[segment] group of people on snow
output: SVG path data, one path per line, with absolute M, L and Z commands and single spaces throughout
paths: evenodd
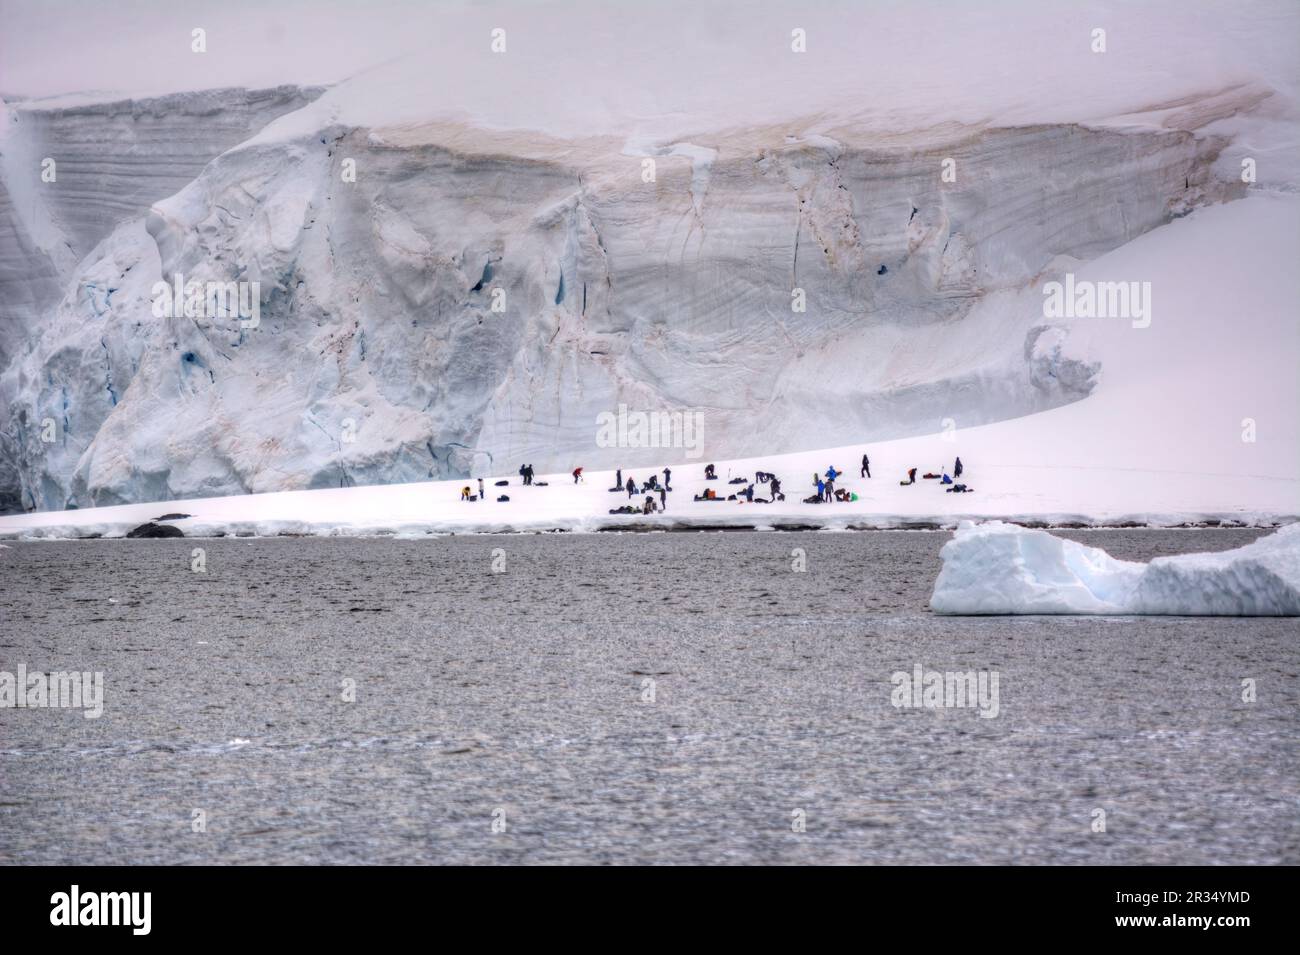
M 614 486 L 608 489 L 612 493 L 626 493 L 629 503 L 610 510 L 610 514 L 651 514 L 667 510 L 667 496 L 671 489 L 672 470 L 664 467 L 662 484 L 657 471 L 640 484 L 631 474 L 624 480 L 622 468 L 616 469 Z M 730 477 L 727 484 L 741 486 L 728 494 L 720 494 L 711 486 L 693 497 L 696 502 L 729 501 L 744 503 L 773 503 L 785 500 L 780 479 L 773 472 L 755 471 L 754 481 L 746 477 Z M 831 464 L 823 474 L 814 473 L 811 480 L 816 492 L 802 502 L 812 504 L 859 501 L 859 495 L 843 484 L 844 473 Z M 950 475 L 947 469 L 922 475 L 922 479 L 935 479 L 949 493 L 967 493 L 974 490 L 961 481 L 965 469 L 961 457 L 956 457 Z M 477 496 L 469 485 L 461 488 L 461 499 L 467 501 L 486 500 L 484 480 L 479 477 Z M 534 485 L 534 470 L 532 464 L 523 464 L 518 471 L 524 485 Z M 709 482 L 719 481 L 716 465 L 711 463 L 704 468 L 704 481 Z M 861 460 L 860 478 L 871 479 L 869 455 L 864 453 Z M 907 469 L 906 478 L 898 483 L 905 486 L 917 484 L 917 467 Z M 577 467 L 571 472 L 575 484 L 584 482 L 583 467 Z M 640 504 L 630 503 L 639 495 L 644 498 Z M 496 500 L 508 502 L 509 497 L 503 494 Z M 496 481 L 497 486 L 508 485 L 507 481 Z M 536 486 L 545 486 L 545 482 L 538 482 Z
M 813 474 L 812 483 L 817 493 L 805 499 L 805 503 L 852 502 L 859 500 L 858 495 L 845 487 L 835 488 L 835 481 L 844 475 L 832 465 L 827 470 L 823 475 Z M 862 471 L 867 472 L 867 458 L 864 454 Z
M 969 486 L 959 481 L 964 472 L 964 467 L 959 455 L 955 459 L 951 477 L 946 470 L 942 469 L 938 472 L 928 472 L 921 476 L 923 480 L 938 480 L 948 493 L 968 493 L 974 491 Z M 906 479 L 899 482 L 902 486 L 908 486 L 916 483 L 917 467 L 908 469 Z
M 609 489 L 609 493 L 621 493 L 625 491 L 630 502 L 638 493 L 645 497 L 639 508 L 630 504 L 609 510 L 610 514 L 630 514 L 639 513 L 648 515 L 661 511 L 666 511 L 667 495 L 671 490 L 671 469 L 666 467 L 663 471 L 664 478 L 661 484 L 657 473 L 652 473 L 639 487 L 634 477 L 629 475 L 624 482 L 621 468 L 616 469 L 615 484 Z M 658 501 L 655 500 L 654 494 L 658 494 Z
M 742 489 L 723 496 L 712 488 L 707 488 L 701 493 L 694 496 L 694 501 L 734 501 L 748 503 L 771 503 L 784 500 L 786 496 L 782 493 L 780 479 L 773 473 L 756 471 L 753 482 L 745 477 L 734 477 L 727 482 L 732 485 L 745 485 Z M 708 464 L 705 469 L 705 481 L 718 481 L 715 464 Z M 755 483 L 767 486 L 768 497 L 756 496 Z

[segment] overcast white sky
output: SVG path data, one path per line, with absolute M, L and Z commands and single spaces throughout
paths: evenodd
M 141 95 L 202 88 L 328 83 L 361 75 L 321 103 L 331 117 L 362 126 L 456 117 L 499 128 L 577 132 L 715 129 L 795 118 L 854 117 L 867 112 L 888 127 L 913 129 L 944 121 L 1089 121 L 1251 79 L 1292 94 L 1300 82 L 1300 3 L 1295 0 L 492 0 L 0 0 L 0 95 L 38 97 L 81 92 Z M 509 56 L 489 52 L 489 31 L 498 25 L 509 31 Z M 791 55 L 791 28 L 807 28 L 807 55 Z M 1106 28 L 1108 51 L 1099 56 L 1089 48 L 1092 29 Z M 207 30 L 207 54 L 191 52 L 191 30 Z
M 419 50 L 423 35 L 438 29 L 439 14 L 465 8 L 459 0 L 201 0 L 0 0 L 0 93 L 28 97 L 94 90 L 147 92 L 231 86 L 267 86 L 284 82 L 319 83 L 335 81 L 400 53 Z M 197 26 L 207 30 L 208 54 L 196 57 L 190 50 L 191 32 Z

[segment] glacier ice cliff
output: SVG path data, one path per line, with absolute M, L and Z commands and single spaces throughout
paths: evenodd
M 13 337 L 59 297 L 59 281 L 122 221 L 145 213 L 153 202 L 168 197 L 194 180 L 211 159 L 250 137 L 275 118 L 312 102 L 322 90 L 287 86 L 261 90 L 208 90 L 146 99 L 40 107 L 39 102 L 8 104 L 0 150 L 0 298 L 5 304 L 5 323 L 0 326 L 0 368 L 14 348 Z M 53 182 L 42 181 L 42 161 L 53 160 Z M 46 279 L 56 281 L 52 292 Z
M 2 104 L 0 134 L 0 371 L 4 370 L 62 296 L 75 268 L 122 221 L 143 215 L 153 203 L 188 185 L 216 155 L 249 138 L 273 119 L 311 103 L 323 89 L 283 86 L 269 89 L 223 89 L 181 93 L 140 100 L 72 102 L 55 106 L 21 102 Z M 0 508 L 13 509 L 16 490 L 20 485 L 13 449 L 17 437 L 0 395 Z M 39 493 L 27 497 L 43 501 Z
M 47 113 L 30 106 L 2 140 L 6 191 L 0 191 L 0 506 L 26 510 L 511 472 L 527 460 L 541 471 L 622 465 L 666 458 L 662 449 L 597 448 L 596 415 L 618 408 L 703 413 L 706 456 L 726 458 L 935 432 L 947 418 L 968 426 L 1043 410 L 1087 395 L 1100 369 L 1069 351 L 1065 329 L 1044 325 L 1031 286 L 1062 263 L 1095 257 L 1202 204 L 1233 198 L 1241 188 L 1211 174 L 1226 139 L 1191 129 L 949 125 L 887 136 L 844 129 L 799 136 L 784 128 L 743 128 L 648 145 L 603 136 L 568 140 L 445 123 L 376 129 L 285 122 L 314 92 L 287 89 L 258 93 L 222 91 L 179 106 L 146 102 Z M 151 288 L 179 273 L 189 280 L 259 283 L 260 325 L 244 328 L 236 318 L 154 317 Z M 58 188 L 14 187 L 11 166 L 44 155 L 63 156 Z

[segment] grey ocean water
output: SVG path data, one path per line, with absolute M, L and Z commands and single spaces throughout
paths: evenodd
M 0 709 L 0 863 L 1300 863 L 1300 623 L 1283 619 L 1105 618 L 939 618 L 926 609 L 946 532 L 460 536 L 416 541 L 324 539 L 105 541 L 13 544 L 0 552 L 0 670 L 103 670 L 105 714 L 92 720 L 73 710 Z M 972 709 L 904 710 L 891 706 L 891 673 L 918 665 L 940 670 L 997 670 L 1001 712 L 988 720 Z M 1129 559 L 1240 546 L 1258 532 L 1119 530 L 1063 533 Z M 207 573 L 190 571 L 193 547 L 206 549 Z M 1242 702 L 1244 678 L 1256 680 L 1257 702 Z M 807 572 L 792 572 L 793 549 L 805 551 Z M 1092 832 L 1096 809 L 1105 810 L 1106 832 Z M 203 811 L 207 831 L 194 832 L 195 809 Z M 345 681 L 355 681 L 355 702 L 343 700 Z M 799 809 L 807 831 L 791 831 Z

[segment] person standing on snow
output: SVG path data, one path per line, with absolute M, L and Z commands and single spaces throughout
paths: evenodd
M 660 511 L 666 511 L 666 501 L 667 485 L 665 484 L 659 488 L 659 493 L 661 502 Z
M 480 500 L 485 499 L 484 482 L 481 476 L 478 480 L 478 495 Z
M 958 456 L 955 461 L 953 478 L 961 478 L 963 471 L 963 466 L 960 457 Z
M 630 500 L 632 498 L 636 490 L 636 486 L 633 476 L 628 476 L 625 487 Z
M 861 466 L 861 477 L 870 478 L 870 464 L 868 455 L 864 453 Z
M 664 490 L 671 490 L 670 486 L 671 472 L 669 468 L 665 467 L 663 470 L 664 478 Z

